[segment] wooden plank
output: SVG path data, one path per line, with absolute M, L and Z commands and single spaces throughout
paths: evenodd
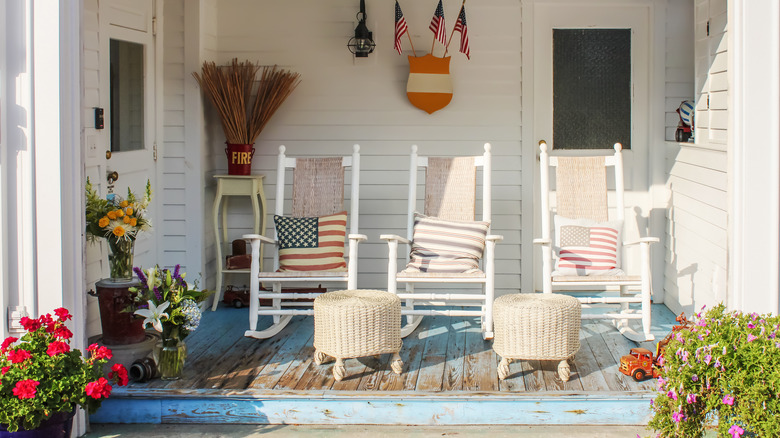
M 290 390 L 294 389 L 305 373 L 310 364 L 313 363 L 313 355 L 315 350 L 311 342 L 307 342 L 298 352 L 298 353 L 292 361 L 286 371 L 278 381 L 274 389 L 277 390 Z
M 581 329 L 580 332 L 580 341 L 581 345 L 579 350 L 575 355 L 573 361 L 577 369 L 577 379 L 581 382 L 583 391 L 607 391 L 610 389 L 595 357 L 591 349 L 588 338 L 586 335 L 586 331 Z M 583 323 L 582 328 L 592 323 Z
M 418 391 L 441 391 L 447 347 L 447 341 L 449 337 L 447 324 L 445 322 L 450 318 L 442 315 L 436 315 L 423 317 L 432 319 L 429 329 L 420 333 L 421 339 L 425 338 L 425 345 L 415 389 Z
M 392 370 L 389 370 L 392 358 L 392 354 L 383 354 L 378 358 L 368 363 L 365 371 L 359 383 L 357 390 L 362 391 L 375 391 L 379 389 L 383 379 L 388 371 L 392 374 Z
M 466 353 L 466 332 L 470 324 L 469 320 L 462 317 L 451 317 L 448 328 L 449 334 L 447 344 L 447 350 L 442 385 L 442 391 L 457 391 L 463 389 L 464 364 Z
M 610 330 L 605 330 L 601 335 L 604 340 L 608 350 L 614 359 L 617 367 L 619 366 L 620 358 L 624 355 L 629 353 L 631 349 L 638 346 L 638 344 L 627 339 L 615 329 Z M 625 375 L 616 370 L 616 373 L 619 378 L 625 381 L 629 390 L 652 391 L 656 388 L 653 379 L 645 380 L 641 382 L 637 382 L 631 377 Z M 608 325 L 605 322 L 604 326 Z
M 278 349 L 294 335 L 300 324 L 312 323 L 305 318 L 295 318 L 277 335 L 269 339 L 260 340 L 252 338 L 244 338 L 233 346 L 239 351 L 230 351 L 226 355 L 230 360 L 222 360 L 218 366 L 222 375 L 221 379 L 215 377 L 211 379 L 212 387 L 227 389 L 245 389 L 261 370 L 272 358 Z
M 332 386 L 332 391 L 353 391 L 358 390 L 362 381 L 375 373 L 377 369 L 381 369 L 382 365 L 381 354 L 379 358 L 372 356 L 349 359 L 345 360 L 346 372 L 345 378 L 340 382 L 335 382 Z
M 516 365 L 510 364 L 510 375 L 505 379 L 499 381 L 499 390 L 502 392 L 522 392 L 526 391 L 524 377 L 523 379 L 522 365 L 518 363 L 514 364 Z M 501 360 L 500 356 L 496 355 L 496 368 Z
M 622 374 L 618 371 L 618 365 L 601 335 L 607 323 L 603 322 L 592 322 L 587 325 L 587 328 L 583 327 L 586 332 L 585 337 L 596 362 L 604 377 L 609 390 L 622 392 L 632 389 Z M 616 330 L 610 326 L 610 330 Z
M 427 338 L 424 336 L 430 328 L 434 318 L 424 316 L 419 326 L 409 335 L 403 339 L 403 346 L 401 350 L 400 355 L 404 363 L 403 371 L 401 375 L 397 375 L 389 370 L 385 371 L 379 387 L 379 391 L 396 391 L 400 390 L 411 391 L 415 389 L 421 366 L 424 351 Z
M 519 360 L 514 363 L 519 364 L 527 392 L 537 392 L 545 390 L 542 367 L 540 361 L 536 360 Z M 510 365 L 510 373 L 512 370 L 511 363 Z
M 467 354 L 464 360 L 464 367 L 463 390 L 488 391 L 499 391 L 498 378 L 496 365 L 496 356 L 491 347 L 491 341 L 486 341 L 482 339 L 481 326 L 478 318 L 464 319 L 470 323 L 466 335 L 466 350 Z
M 313 324 L 311 320 L 307 320 L 307 322 L 299 325 L 296 331 L 285 344 L 281 346 L 271 361 L 264 367 L 260 371 L 254 379 L 249 383 L 248 388 L 261 389 L 269 389 L 274 387 L 293 364 L 300 350 L 311 344 L 313 335 Z
M 561 379 L 558 373 L 558 365 L 560 361 L 556 360 L 541 360 L 542 374 L 545 385 L 547 391 L 583 391 L 583 386 L 577 377 L 578 373 L 575 364 L 570 362 L 570 367 L 571 375 L 569 380 L 565 382 Z

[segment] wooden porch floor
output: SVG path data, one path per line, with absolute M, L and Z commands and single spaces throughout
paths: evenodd
M 346 360 L 347 377 L 339 383 L 332 376 L 333 361 L 319 366 L 313 362 L 313 317 L 298 316 L 278 335 L 270 339 L 260 340 L 245 337 L 247 310 L 221 307 L 215 312 L 206 312 L 200 328 L 187 338 L 188 354 L 184 377 L 181 381 L 166 382 L 158 379 L 144 384 L 133 383 L 127 390 L 165 389 L 175 393 L 180 390 L 197 389 L 296 391 L 326 390 L 333 391 L 409 391 L 443 393 L 464 391 L 493 392 L 583 391 L 588 392 L 613 391 L 653 391 L 655 381 L 636 382 L 618 371 L 619 358 L 637 344 L 624 338 L 607 322 L 583 321 L 581 332 L 581 348 L 573 360 L 571 380 L 564 382 L 557 376 L 557 363 L 553 361 L 517 361 L 510 365 L 511 375 L 504 381 L 498 380 L 496 368 L 499 358 L 492 350 L 490 341 L 482 341 L 478 318 L 437 316 L 426 317 L 414 333 L 403 340 L 401 355 L 405 366 L 402 375 L 395 375 L 389 368 L 390 354 L 382 355 L 378 360 L 372 357 Z M 671 312 L 654 307 L 656 326 L 669 325 L 673 322 Z M 654 350 L 654 342 L 642 344 Z
M 243 337 L 247 326 L 247 310 L 222 306 L 216 312 L 206 311 L 199 329 L 187 338 L 188 356 L 183 379 L 166 383 L 158 379 L 145 383 L 131 383 L 128 387 L 117 388 L 91 422 L 118 422 L 115 410 L 121 410 L 127 422 L 150 422 L 347 423 L 377 424 L 369 419 L 341 419 L 333 402 L 323 409 L 334 414 L 311 418 L 291 408 L 293 401 L 332 400 L 373 400 L 374 406 L 403 399 L 424 399 L 428 410 L 432 401 L 524 401 L 538 405 L 542 400 L 570 403 L 556 408 L 569 408 L 575 417 L 584 402 L 610 401 L 609 416 L 601 421 L 589 417 L 588 422 L 606 424 L 640 424 L 643 420 L 620 418 L 631 411 L 629 400 L 633 401 L 641 419 L 647 417 L 649 400 L 654 397 L 655 380 L 636 382 L 618 371 L 619 358 L 638 344 L 624 338 L 609 322 L 583 320 L 580 349 L 571 363 L 571 379 L 565 383 L 557 376 L 557 363 L 553 361 L 517 361 L 510 365 L 510 376 L 502 382 L 497 377 L 498 356 L 492 351 L 491 342 L 481 340 L 478 318 L 440 316 L 426 317 L 415 332 L 403 340 L 402 356 L 405 371 L 398 376 L 389 369 L 390 355 L 346 360 L 347 377 L 338 383 L 332 376 L 333 361 L 317 366 L 313 360 L 313 317 L 298 316 L 278 335 L 266 341 Z M 674 316 L 664 305 L 653 305 L 653 330 L 658 340 L 666 335 L 674 322 Z M 264 400 L 267 409 L 273 400 L 284 401 L 281 413 L 265 413 L 259 420 L 251 413 L 257 400 Z M 410 418 L 402 418 L 399 423 L 414 424 Z M 654 341 L 641 345 L 654 350 Z M 163 403 L 162 413 L 153 412 Z M 201 407 L 196 400 L 209 401 Z M 233 414 L 219 413 L 225 408 Z

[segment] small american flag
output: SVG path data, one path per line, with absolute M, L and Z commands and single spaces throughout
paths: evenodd
M 560 249 L 557 269 L 576 269 L 579 275 L 585 275 L 589 272 L 602 272 L 617 268 L 617 260 L 618 230 L 610 227 L 598 226 L 591 227 L 569 225 L 560 227 Z
M 465 5 L 462 7 L 454 28 L 454 31 L 457 31 L 461 33 L 461 35 L 459 51 L 467 56 L 468 59 L 470 59 L 470 51 L 466 18 L 465 9 Z
M 408 31 L 407 24 L 398 1 L 395 1 L 395 40 L 394 47 L 396 51 L 400 54 L 402 54 L 401 39 L 402 35 Z
M 439 0 L 438 5 L 432 18 L 429 28 L 435 35 L 435 39 L 441 43 L 446 44 L 445 26 L 443 10 L 442 0 Z

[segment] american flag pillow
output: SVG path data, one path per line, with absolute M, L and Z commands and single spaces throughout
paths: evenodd
M 344 244 L 346 233 L 346 224 L 347 212 L 343 211 L 332 215 L 319 217 L 291 217 L 275 215 L 274 219 L 279 245 L 279 258 L 280 266 L 279 271 L 346 271 L 347 266 L 344 256 Z
M 444 220 L 419 214 L 415 214 L 412 245 L 410 255 L 410 260 L 403 272 L 407 273 L 426 272 L 430 273 L 473 274 L 480 273 L 479 262 L 484 252 L 486 235 L 490 225 L 487 221 L 458 221 Z
M 612 221 L 601 223 L 585 220 L 577 220 L 556 216 L 555 221 L 557 250 L 556 275 L 567 275 L 589 276 L 598 275 L 615 275 L 615 270 L 620 268 L 620 256 L 622 221 Z

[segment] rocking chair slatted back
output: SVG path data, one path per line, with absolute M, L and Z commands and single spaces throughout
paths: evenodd
M 342 157 L 328 157 L 324 158 L 297 158 L 293 178 L 292 216 L 305 217 L 329 215 L 343 210 L 344 192 L 344 166 Z
M 424 211 L 427 216 L 434 216 L 448 220 L 474 220 L 475 216 L 476 192 L 476 168 L 473 157 L 457 157 L 453 158 L 435 157 L 429 157 L 426 170 L 425 201 Z
M 585 218 L 599 222 L 608 221 L 606 170 L 604 157 L 595 157 L 558 157 L 556 172 L 557 214 L 563 217 L 572 218 Z

